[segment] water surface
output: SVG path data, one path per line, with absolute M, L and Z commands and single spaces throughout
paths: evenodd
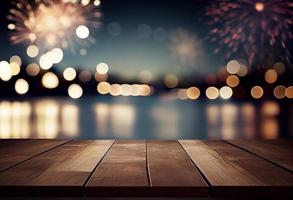
M 254 104 L 250 102 L 214 101 L 198 100 L 194 101 L 188 100 L 169 99 L 164 97 L 152 96 L 154 97 L 126 97 L 94 96 L 80 99 L 75 101 L 67 98 L 38 98 L 19 101 L 20 100 L 0 100 L 0 138 L 64 138 L 87 139 L 104 139 L 109 138 L 132 139 L 227 139 L 244 138 L 248 139 L 257 138 L 273 139 L 283 137 L 287 138 L 292 136 L 293 128 L 290 122 L 293 118 L 293 114 L 292 103 L 284 107 L 273 101 L 266 101 L 258 104 Z

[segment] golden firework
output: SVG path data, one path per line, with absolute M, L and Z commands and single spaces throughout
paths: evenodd
M 97 28 L 101 25 L 99 19 L 101 14 L 95 5 L 89 1 L 69 0 L 37 0 L 31 3 L 28 0 L 20 1 L 13 2 L 13 7 L 9 12 L 8 19 L 12 22 L 7 26 L 11 31 L 12 29 L 11 40 L 14 43 L 28 42 L 30 44 L 35 44 L 38 46 L 46 49 L 59 47 L 64 49 L 73 48 L 75 41 L 82 43 L 86 42 L 85 39 L 92 41 L 89 34 L 89 28 Z M 83 27 L 86 33 L 78 32 L 77 31 L 79 27 Z M 81 34 L 84 37 L 80 37 Z

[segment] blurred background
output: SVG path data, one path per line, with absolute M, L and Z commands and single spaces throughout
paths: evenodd
M 65 138 L 88 139 L 120 138 L 127 139 L 228 139 L 243 138 L 248 139 L 263 138 L 267 139 L 286 138 L 293 138 L 293 84 L 292 45 L 293 5 L 292 1 L 278 0 L 215 0 L 211 1 L 197 0 L 122 0 L 5 0 L 0 2 L 0 138 Z

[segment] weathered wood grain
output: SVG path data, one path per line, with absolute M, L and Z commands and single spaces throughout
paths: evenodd
M 4 140 L 0 140 L 0 172 L 3 171 L 8 168 L 18 164 L 37 155 L 47 151 L 63 144 L 69 141 L 70 140 L 60 140 L 38 139 L 2 139 Z
M 42 154 L 5 171 L 0 174 L 0 188 L 1 192 L 0 195 L 5 196 L 16 196 L 14 195 L 28 196 L 83 196 L 83 187 L 91 173 L 113 143 L 115 141 L 109 140 L 99 140 L 97 141 L 72 141 L 52 150 Z
M 103 159 L 95 170 L 86 186 L 86 196 L 98 196 L 96 197 L 105 196 L 125 196 L 129 197 L 138 196 L 147 196 L 147 192 L 149 184 L 147 173 L 146 160 L 146 141 L 120 141 L 116 141 L 105 157 Z
M 230 196 L 231 197 L 244 196 L 257 197 L 271 197 L 277 195 L 278 197 L 285 196 L 293 196 L 292 190 L 293 182 L 293 174 L 266 161 L 256 156 L 224 142 L 216 141 L 212 142 L 204 141 L 180 141 L 180 142 L 193 161 L 203 173 L 211 185 L 211 196 L 222 197 Z
M 208 185 L 204 180 L 200 173 L 189 158 L 185 151 L 177 141 L 147 141 L 147 157 L 152 196 L 177 196 L 182 197 L 186 196 L 191 197 L 191 196 L 198 197 L 208 197 Z
M 227 142 L 234 145 L 244 149 L 263 158 L 268 160 L 293 172 L 293 141 L 291 140 L 231 140 L 227 141 Z
M 280 140 L 250 141 L 203 141 L 189 140 L 169 141 L 119 141 L 107 140 L 85 141 L 29 140 L 0 140 L 0 166 L 8 166 L 0 174 L 0 198 L 9 196 L 46 197 L 50 196 L 63 197 L 184 197 L 205 197 L 260 198 L 293 198 L 293 174 L 290 169 L 291 163 L 292 141 Z

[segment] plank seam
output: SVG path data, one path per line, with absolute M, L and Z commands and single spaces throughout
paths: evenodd
M 148 140 L 145 141 L 146 149 L 146 169 L 148 181 L 149 186 L 152 186 L 152 184 L 150 176 L 149 164 L 148 159 L 148 150 L 147 146 Z
M 210 191 L 212 186 L 208 179 L 207 178 L 204 174 L 199 168 L 196 164 L 194 161 L 193 163 L 193 161 L 183 146 L 180 142 L 179 140 L 176 140 L 179 144 L 187 156 L 188 158 L 196 169 L 197 169 L 201 176 L 207 184 L 208 186 L 208 198 L 210 197 L 211 191 Z
M 212 146 L 206 143 L 207 142 L 209 141 L 203 141 L 202 143 L 207 146 L 207 147 L 213 151 L 218 154 L 223 161 L 228 164 L 241 174 L 245 176 L 246 176 L 252 180 L 256 182 L 260 180 L 256 179 L 254 178 L 256 177 L 251 176 L 250 173 L 244 173 L 244 171 L 247 172 L 247 170 L 243 169 L 241 166 L 239 167 L 245 171 L 240 170 L 238 166 L 228 159 L 220 152 Z M 221 141 L 217 141 L 223 143 L 224 143 L 223 140 L 219 140 Z M 216 159 L 218 157 L 216 157 L 213 155 Z
M 88 184 L 93 174 L 99 165 L 108 153 L 112 147 L 116 142 L 116 140 L 113 141 L 115 142 L 113 142 L 105 153 L 100 160 L 96 165 L 89 175 L 82 187 L 83 191 L 83 197 L 86 197 L 86 194 L 85 189 L 87 188 L 85 188 Z
M 68 140 L 70 141 L 67 141 L 63 143 L 58 145 L 46 150 L 39 153 L 20 162 L 8 167 L 9 168 L 6 168 L 2 170 L 0 170 L 0 174 L 1 173 L 8 170 L 21 164 L 32 159 L 41 155 L 50 151 L 58 148 L 72 141 L 73 140 Z
M 275 163 L 275 162 L 265 158 L 249 150 L 234 144 L 229 142 L 225 140 L 222 140 L 226 143 L 230 145 L 245 151 L 253 155 L 266 161 L 280 168 L 282 168 L 282 169 L 291 173 L 293 173 L 293 171 L 284 167 L 283 166 L 278 164 L 279 163 Z

